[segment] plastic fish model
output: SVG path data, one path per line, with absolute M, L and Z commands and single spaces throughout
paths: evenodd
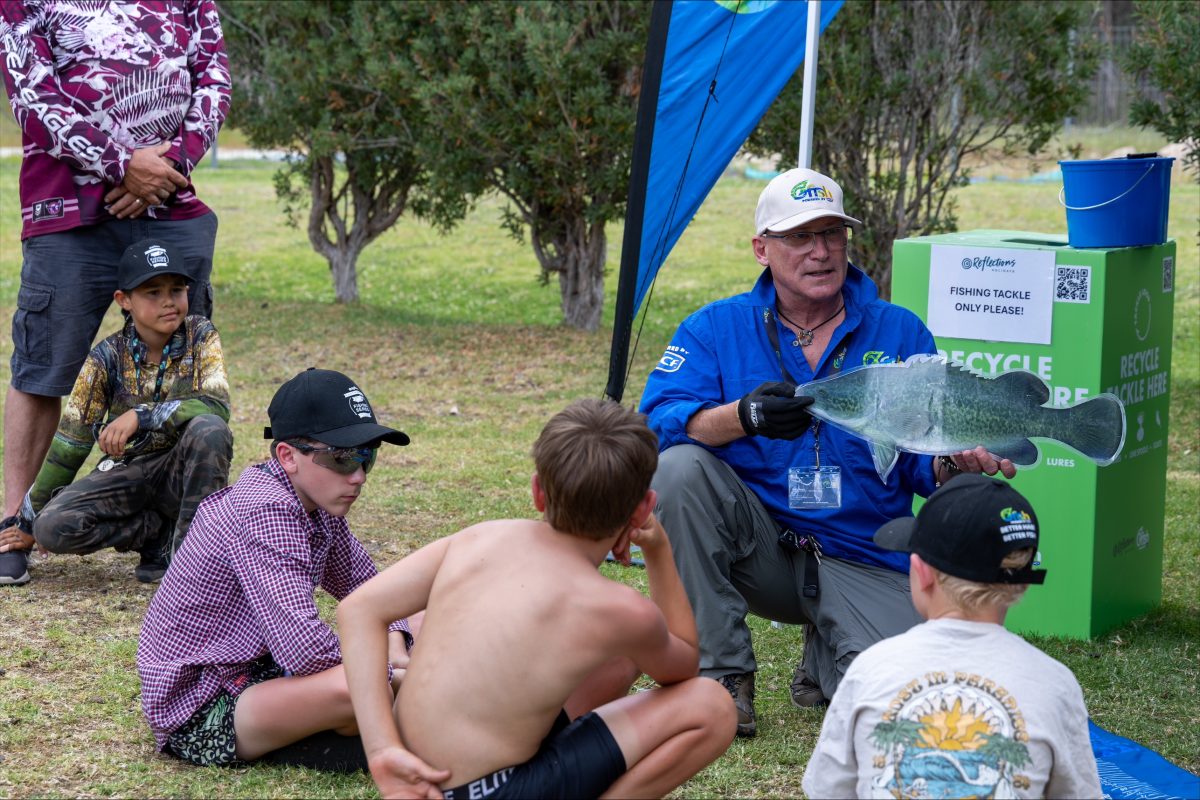
M 903 363 L 868 365 L 797 387 L 796 394 L 815 398 L 808 410 L 815 417 L 870 442 L 874 464 L 881 480 L 886 481 L 898 458 L 897 450 L 934 455 L 948 455 L 979 446 L 1022 467 L 1038 462 L 1039 450 L 1030 437 L 1054 439 L 1103 466 L 1114 462 L 1123 447 L 1126 427 L 1124 408 L 1117 396 L 1105 393 L 1068 408 L 1046 407 L 1051 390 L 1037 375 L 1026 371 L 1012 371 L 988 378 L 936 356 L 913 356 Z

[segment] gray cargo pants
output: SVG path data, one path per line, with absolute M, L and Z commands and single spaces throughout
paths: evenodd
M 831 698 L 845 671 L 859 652 L 880 640 L 903 632 L 922 621 L 912 604 L 907 575 L 886 569 L 823 556 L 819 565 L 819 597 L 802 597 L 806 552 L 787 551 L 777 542 L 782 529 L 731 467 L 705 449 L 692 445 L 677 445 L 662 452 L 652 486 L 658 493 L 657 514 L 671 542 L 677 568 L 695 614 L 699 633 L 701 674 L 710 677 L 757 671 L 749 629 L 744 618 L 748 612 L 779 622 L 804 625 L 803 670 Z
M 154 546 L 167 528 L 172 528 L 171 554 L 179 547 L 199 504 L 206 496 L 226 486 L 232 453 L 232 433 L 222 418 L 209 414 L 197 416 L 186 424 L 178 442 L 169 450 L 133 458 L 106 471 L 96 470 L 60 490 L 37 515 L 33 525 L 33 534 L 39 545 L 54 553 L 88 554 L 110 546 L 123 552 Z

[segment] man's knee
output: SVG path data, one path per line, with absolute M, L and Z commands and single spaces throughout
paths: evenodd
M 658 466 L 653 479 L 653 486 L 658 493 L 660 504 L 682 497 L 687 490 L 694 491 L 704 478 L 706 471 L 705 463 L 716 457 L 697 445 L 683 444 L 671 447 L 659 454 Z

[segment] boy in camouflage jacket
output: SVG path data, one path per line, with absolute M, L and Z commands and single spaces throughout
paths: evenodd
M 142 582 L 158 581 L 188 528 L 197 505 L 204 497 L 226 485 L 232 452 L 228 388 L 219 335 L 207 317 L 188 316 L 187 275 L 184 259 L 167 244 L 147 239 L 128 247 L 119 266 L 119 289 L 114 296 L 125 312 L 126 325 L 92 349 L 80 372 L 46 458 L 17 515 L 0 522 L 0 583 L 19 584 L 30 580 L 25 561 L 34 542 L 49 552 L 87 554 L 110 546 L 120 551 L 137 550 L 141 558 L 134 575 Z M 96 442 L 104 453 L 94 472 L 77 481 L 73 480 Z

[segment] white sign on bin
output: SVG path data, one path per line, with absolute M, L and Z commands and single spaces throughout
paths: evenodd
M 928 301 L 928 327 L 934 336 L 1037 344 L 1051 344 L 1055 252 L 1047 250 L 968 247 L 932 244 Z

